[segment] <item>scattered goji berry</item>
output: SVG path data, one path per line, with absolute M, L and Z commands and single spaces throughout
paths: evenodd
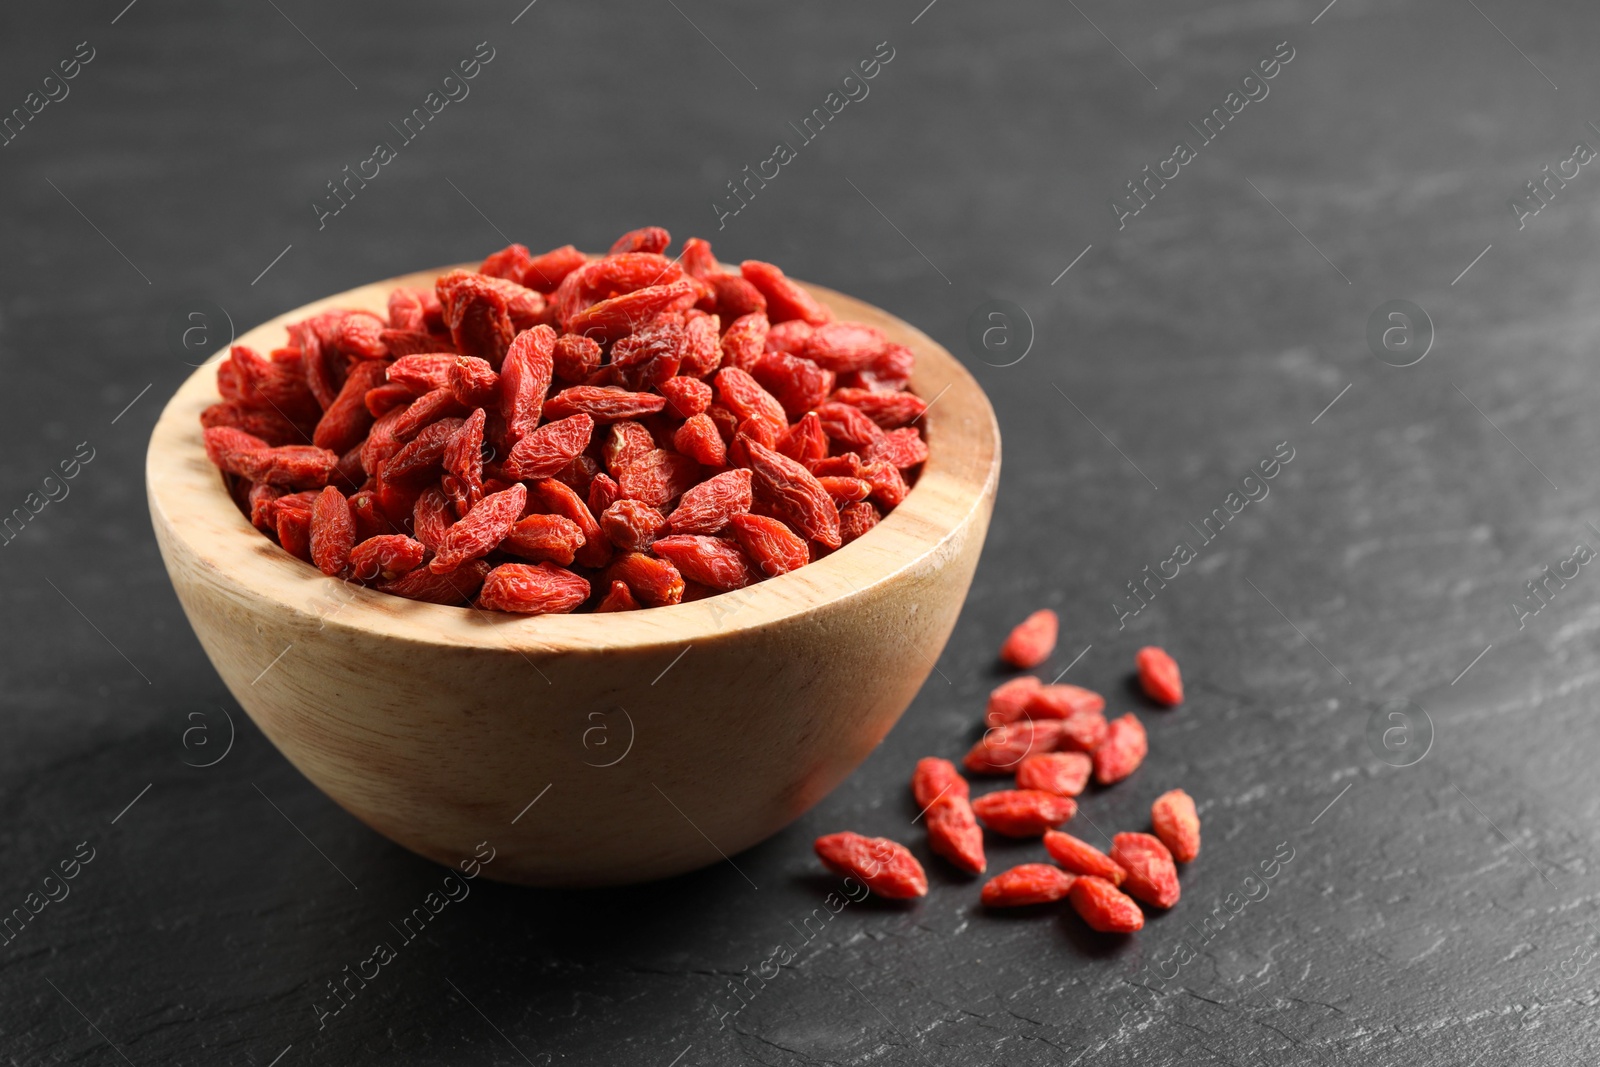
M 925 809 L 940 797 L 947 794 L 966 798 L 970 796 L 969 785 L 949 760 L 936 757 L 927 757 L 919 760 L 914 771 L 912 781 L 913 796 L 919 808 Z
M 1022 669 L 1030 669 L 1047 660 L 1055 647 L 1058 631 L 1058 619 L 1054 610 L 1042 609 L 1035 612 L 1013 629 L 1001 647 L 1000 656 L 1004 662 Z
M 1036 677 L 1029 675 L 1009 680 L 993 690 L 989 696 L 984 723 L 990 727 L 1003 726 L 1026 717 L 1027 702 L 1042 684 Z
M 1157 838 L 1167 847 L 1175 861 L 1183 863 L 1193 862 L 1200 850 L 1200 824 L 1193 799 L 1183 789 L 1174 789 L 1157 798 L 1153 803 L 1151 811 L 1152 827 Z
M 1144 916 L 1137 903 L 1110 882 L 1093 876 L 1081 875 L 1076 878 L 1069 891 L 1068 898 L 1073 908 L 1094 931 L 1105 933 L 1133 933 L 1143 928 Z
M 981 873 L 986 867 L 982 831 L 976 820 L 974 811 L 967 797 L 948 793 L 929 804 L 925 812 L 929 847 L 936 853 L 961 869 L 970 873 Z
M 1093 876 L 1104 879 L 1114 886 L 1120 886 L 1126 877 L 1126 871 L 1105 853 L 1081 839 L 1061 831 L 1052 830 L 1045 833 L 1043 843 L 1052 858 L 1065 869 L 1076 874 Z
M 1077 804 L 1072 798 L 1030 789 L 1002 790 L 972 800 L 973 809 L 986 827 L 1007 836 L 1018 837 L 1037 837 L 1071 819 L 1076 814 Z
M 1053 720 L 1029 720 L 1023 719 L 1007 725 L 988 729 L 980 740 L 974 744 L 963 760 L 963 765 L 972 773 L 1009 775 L 1014 774 L 1021 761 L 1031 754 L 1056 751 L 1061 739 L 1061 722 Z
M 1183 689 L 1181 676 L 1178 666 L 1171 656 L 1162 649 L 1154 646 L 1148 646 L 1140 649 L 1136 656 L 1137 671 L 1141 687 L 1151 699 L 1165 706 L 1175 706 L 1183 702 Z
M 875 893 L 887 899 L 908 899 L 927 895 L 927 879 L 921 865 L 905 847 L 887 838 L 869 838 L 853 832 L 841 832 L 820 837 L 813 843 L 816 853 L 826 867 L 841 876 L 854 877 Z
M 1027 757 L 1018 765 L 1016 779 L 1018 788 L 1042 791 L 1075 798 L 1083 792 L 1092 770 L 1092 759 L 1082 752 L 1038 753 Z
M 1145 730 L 1133 714 L 1128 713 L 1110 722 L 1103 741 L 1092 752 L 1096 783 L 1108 785 L 1128 777 L 1139 765 L 1147 753 L 1148 746 Z
M 1066 898 L 1077 877 L 1051 864 L 1031 863 L 1014 867 L 990 879 L 981 890 L 981 902 L 988 907 L 1012 907 L 1051 903 Z
M 1126 877 L 1122 885 L 1124 891 L 1143 903 L 1162 908 L 1171 908 L 1180 898 L 1180 887 L 1172 854 L 1158 838 L 1145 833 L 1120 833 L 1113 836 L 1110 858 L 1125 870 Z

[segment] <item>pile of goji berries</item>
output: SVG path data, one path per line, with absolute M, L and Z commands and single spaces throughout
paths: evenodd
M 929 850 L 963 872 L 976 875 L 986 870 L 983 828 L 1012 838 L 1040 838 L 1053 863 L 1027 863 L 990 878 L 980 893 L 984 906 L 1022 906 L 1067 900 L 1092 930 L 1125 934 L 1143 928 L 1142 905 L 1166 910 L 1179 901 L 1177 863 L 1193 862 L 1200 849 L 1200 825 L 1193 800 L 1180 788 L 1157 797 L 1151 808 L 1152 833 L 1119 833 L 1110 839 L 1110 854 L 1058 829 L 1077 813 L 1077 800 L 1091 778 L 1102 787 L 1129 777 L 1148 751 L 1145 730 L 1132 713 L 1107 722 L 1102 695 L 1071 685 L 1046 685 L 1033 676 L 1020 676 L 993 690 L 985 715 L 986 732 L 962 760 L 968 772 L 981 775 L 1015 775 L 1016 787 L 971 798 L 969 784 L 950 760 L 930 756 L 918 762 L 912 778 L 913 796 L 925 819 Z M 814 846 L 823 863 L 837 873 L 854 876 L 883 897 L 899 899 L 926 895 L 927 875 L 911 851 L 895 841 L 845 832 L 819 838 Z M 1054 648 L 1059 623 L 1053 612 L 1041 610 L 1017 626 L 1001 648 L 1001 659 L 1026 670 L 1043 662 Z M 1170 707 L 1183 702 L 1182 679 L 1176 663 L 1160 648 L 1146 647 L 1137 654 L 1136 666 L 1142 690 L 1156 703 Z
M 289 344 L 265 356 L 237 345 L 217 372 L 222 401 L 202 413 L 207 456 L 226 473 L 234 499 L 258 529 L 325 573 L 414 600 L 523 613 L 625 610 L 698 599 L 793 570 L 863 535 L 904 499 L 928 450 L 916 425 L 927 405 L 907 390 L 914 354 L 873 326 L 842 321 L 770 263 L 751 260 L 725 272 L 704 239 L 689 239 L 676 259 L 667 259 L 668 232 L 650 227 L 624 234 L 606 256 L 592 261 L 570 245 L 538 256 L 515 244 L 488 257 L 478 271 L 452 270 L 430 290 L 395 289 L 384 318 L 368 311 L 327 311 L 288 327 Z

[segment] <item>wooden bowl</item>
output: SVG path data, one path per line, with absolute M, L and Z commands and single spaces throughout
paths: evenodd
M 413 602 L 329 579 L 258 533 L 235 506 L 203 450 L 199 413 L 218 398 L 215 362 L 197 369 L 168 403 L 152 435 L 146 463 L 149 504 L 163 559 L 190 623 L 229 690 L 272 743 L 322 791 L 381 835 L 436 861 L 453 866 L 485 841 L 496 851 L 484 875 L 516 884 L 576 886 L 641 882 L 719 862 L 779 831 L 839 784 L 885 736 L 921 687 L 949 636 L 972 578 L 991 513 L 1000 465 L 999 431 L 985 395 L 962 366 L 926 334 L 876 308 L 819 287 L 808 288 L 842 318 L 875 324 L 917 353 L 913 390 L 934 402 L 923 419 L 931 455 L 909 497 L 868 534 L 824 559 L 755 586 L 692 603 L 622 613 L 525 617 Z M 364 286 L 283 314 L 237 339 L 264 352 L 283 343 L 285 324 L 332 306 L 383 312 L 395 286 L 430 287 L 443 268 Z

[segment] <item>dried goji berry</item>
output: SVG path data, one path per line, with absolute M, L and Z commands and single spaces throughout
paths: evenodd
M 746 469 L 736 469 L 719 474 L 686 490 L 667 520 L 674 534 L 717 534 L 725 530 L 734 517 L 748 513 L 752 502 L 752 472 Z
M 1160 796 L 1153 803 L 1151 811 L 1152 826 L 1156 836 L 1167 847 L 1175 861 L 1183 863 L 1193 862 L 1200 850 L 1200 824 L 1193 799 L 1183 789 L 1174 789 Z
M 723 359 L 722 342 L 719 336 L 720 317 L 715 315 L 695 315 L 691 312 L 684 325 L 684 336 L 679 375 L 700 380 L 717 370 Z
M 776 512 L 805 537 L 817 541 L 828 548 L 838 548 L 840 544 L 837 507 L 813 475 L 800 464 L 752 440 L 747 446 L 751 467 L 759 484 Z
M 546 423 L 522 437 L 512 448 L 504 463 L 504 469 L 508 477 L 519 481 L 545 479 L 559 472 L 588 447 L 595 423 L 589 415 L 579 414 Z
M 732 533 L 755 566 L 768 578 L 797 569 L 810 561 L 805 540 L 799 537 L 781 520 L 768 516 L 738 515 L 729 520 Z
M 547 479 L 533 484 L 532 490 L 546 510 L 569 519 L 579 526 L 585 541 L 576 551 L 575 562 L 586 567 L 602 567 L 611 561 L 613 549 L 583 499 L 569 486 L 555 479 Z
M 940 797 L 947 794 L 967 798 L 971 795 L 969 785 L 949 760 L 936 757 L 925 757 L 916 764 L 912 779 L 913 796 L 919 808 L 925 809 Z
M 1148 646 L 1140 649 L 1136 656 L 1136 662 L 1139 681 L 1145 693 L 1153 700 L 1165 706 L 1175 706 L 1183 702 L 1183 688 L 1179 667 L 1169 654 L 1159 647 Z
M 341 454 L 360 444 L 367 434 L 374 420 L 366 404 L 366 393 L 385 381 L 386 365 L 378 360 L 364 360 L 353 367 L 334 401 L 323 414 L 315 429 L 312 444 Z
M 1092 754 L 1104 743 L 1111 729 L 1102 712 L 1096 711 L 1079 711 L 1059 721 L 1060 725 L 1059 748 Z
M 921 865 L 905 847 L 887 838 L 869 838 L 853 832 L 842 832 L 819 837 L 814 844 L 814 849 L 826 867 L 837 874 L 856 878 L 873 892 L 888 899 L 906 899 L 924 896 L 927 891 L 927 879 Z
M 820 325 L 831 321 L 833 317 L 831 312 L 812 297 L 810 293 L 787 278 L 782 270 L 772 264 L 756 260 L 746 260 L 741 265 L 741 274 L 766 298 L 768 318 L 775 323 L 790 319 L 801 319 L 812 325 Z
M 553 395 L 545 404 L 545 416 L 550 419 L 559 419 L 582 413 L 591 416 L 596 423 L 609 423 L 659 411 L 666 406 L 666 398 L 657 394 L 645 392 L 632 392 L 615 387 L 575 386 Z
M 446 444 L 441 459 L 444 472 L 440 483 L 450 499 L 458 516 L 463 515 L 483 497 L 483 473 L 482 450 L 486 417 L 484 410 L 480 408 L 473 412 Z
M 597 613 L 636 610 L 641 606 L 635 599 L 626 583 L 621 581 L 613 581 L 608 592 L 595 609 Z
M 500 550 L 527 560 L 542 562 L 546 561 L 565 566 L 573 564 L 575 553 L 584 545 L 585 537 L 577 524 L 562 516 L 547 514 L 527 515 L 515 523 L 499 546 Z
M 973 808 L 965 796 L 947 794 L 938 798 L 927 807 L 925 813 L 929 846 L 933 851 L 959 868 L 970 873 L 981 873 L 986 867 L 982 831 L 977 823 Z
M 988 729 L 980 740 L 972 747 L 964 758 L 963 764 L 970 772 L 984 774 L 1014 774 L 1021 761 L 1031 754 L 1055 751 L 1061 737 L 1061 722 L 1053 720 L 1032 721 L 1024 719 L 1007 725 Z
M 1066 898 L 1076 879 L 1074 875 L 1050 864 L 1032 863 L 1014 867 L 990 879 L 981 890 L 981 902 L 988 907 L 1012 907 L 1051 903 Z
M 1014 628 L 1001 647 L 1000 654 L 1001 659 L 1012 666 L 1024 669 L 1033 668 L 1046 660 L 1054 649 L 1058 632 L 1058 618 L 1054 610 L 1042 609 L 1035 612 Z
M 1081 714 L 1096 714 L 1103 711 L 1105 704 L 1103 696 L 1091 690 L 1067 684 L 1053 684 L 1040 686 L 1028 695 L 1025 707 L 1026 715 L 1037 718 L 1055 718 L 1066 719 Z
M 668 560 L 656 558 L 639 553 L 626 553 L 617 557 L 606 572 L 605 581 L 610 582 L 623 581 L 640 601 L 649 606 L 661 606 L 681 602 L 685 587 L 684 579 L 675 566 Z
M 658 383 L 655 388 L 667 399 L 666 411 L 678 418 L 687 419 L 703 412 L 712 404 L 712 388 L 696 377 L 670 377 Z
M 443 574 L 435 574 L 426 567 L 419 567 L 392 581 L 379 584 L 375 587 L 383 592 L 413 600 L 437 604 L 457 606 L 470 603 L 477 594 L 490 570 L 489 564 L 482 560 L 470 560 L 454 570 Z
M 416 499 L 413 511 L 413 532 L 416 539 L 430 551 L 436 551 L 447 530 L 456 517 L 451 514 L 451 506 L 443 492 L 436 488 L 429 488 Z
M 1105 933 L 1133 933 L 1143 928 L 1144 916 L 1137 903 L 1109 882 L 1097 877 L 1083 875 L 1077 877 L 1069 891 L 1068 898 L 1074 909 L 1094 931 Z
M 1028 699 L 1041 688 L 1042 684 L 1036 677 L 1030 675 L 1011 679 L 993 690 L 989 696 L 984 723 L 989 727 L 1002 726 L 1025 718 Z
M 788 416 L 796 419 L 825 402 L 833 386 L 835 378 L 833 373 L 820 367 L 812 361 L 778 352 L 764 353 L 753 368 L 748 368 L 757 382 L 777 399 Z
M 658 510 L 637 500 L 623 499 L 611 505 L 599 518 L 602 529 L 613 544 L 624 551 L 635 552 L 645 552 L 665 530 L 667 521 Z
M 587 256 L 570 244 L 534 257 L 525 265 L 520 282 L 525 286 L 546 294 L 554 292 L 567 276 L 588 262 Z
M 402 534 L 388 534 L 371 537 L 356 544 L 349 555 L 349 570 L 353 577 L 363 582 L 391 581 L 414 570 L 423 563 L 427 550 L 420 542 Z
M 626 497 L 642 501 L 660 509 L 665 509 L 697 482 L 700 472 L 699 464 L 689 457 L 657 448 L 639 458 L 618 473 L 617 479 Z
M 419 396 L 437 389 L 448 387 L 452 369 L 458 357 L 455 353 L 430 352 L 402 356 L 387 366 L 386 375 L 388 382 L 406 387 Z
M 866 324 L 843 322 L 833 322 L 819 325 L 807 338 L 800 354 L 804 358 L 837 373 L 855 372 L 868 368 L 888 342 L 882 330 Z
M 588 599 L 590 590 L 588 580 L 570 571 L 550 563 L 527 564 L 519 563 L 504 563 L 489 572 L 477 597 L 477 605 L 484 609 L 529 614 L 553 614 L 570 612 Z
M 917 466 L 928 459 L 928 451 L 926 443 L 912 426 L 886 431 L 862 449 L 862 457 L 869 462 L 882 459 L 903 470 Z
M 686 579 L 722 591 L 741 588 L 759 579 L 735 540 L 697 535 L 676 535 L 657 539 L 651 547 L 655 554 L 672 562 Z
M 1018 788 L 1043 791 L 1069 797 L 1077 797 L 1085 788 L 1093 766 L 1091 758 L 1082 752 L 1059 752 L 1030 755 L 1018 765 L 1016 778 Z
M 973 809 L 986 827 L 1007 836 L 1018 837 L 1040 836 L 1047 830 L 1055 828 L 1073 817 L 1077 809 L 1076 803 L 1072 798 L 1030 789 L 996 791 L 972 800 Z
M 1103 741 L 1092 752 L 1096 783 L 1108 785 L 1126 778 L 1139 766 L 1147 752 L 1148 746 L 1145 730 L 1133 714 L 1128 713 L 1110 722 Z
M 312 510 L 310 533 L 310 547 L 312 560 L 323 573 L 329 576 L 340 576 L 346 571 L 355 541 L 354 520 L 345 497 L 337 488 L 328 485 L 319 494 Z
M 715 467 L 725 464 L 727 457 L 726 445 L 710 415 L 702 413 L 691 416 L 673 434 L 673 447 L 679 452 L 693 459 L 704 466 Z
M 802 464 L 806 464 L 827 457 L 828 441 L 820 420 L 815 413 L 807 413 L 794 423 L 779 440 L 777 448 L 780 453 Z
M 534 430 L 539 423 L 552 378 L 555 352 L 558 344 L 554 331 L 550 327 L 540 325 L 518 334 L 511 343 L 500 371 L 500 409 L 505 421 L 507 440 L 513 444 Z
M 879 392 L 856 388 L 842 388 L 833 392 L 831 399 L 857 408 L 884 429 L 895 429 L 911 423 L 925 411 L 927 406 L 920 398 L 908 392 Z
M 1138 833 L 1119 833 L 1113 837 L 1110 858 L 1125 870 L 1126 876 L 1121 888 L 1128 894 L 1143 903 L 1162 908 L 1171 908 L 1180 898 L 1180 887 L 1172 854 L 1160 840 L 1148 834 Z
M 592 338 L 571 334 L 564 334 L 555 340 L 552 352 L 554 376 L 564 381 L 576 383 L 582 381 L 600 367 L 602 359 L 602 347 Z
M 469 271 L 455 270 L 440 278 L 436 284 L 436 291 L 443 309 L 444 320 L 458 353 L 483 358 L 497 370 L 515 334 L 505 296 L 493 283 L 495 279 Z
M 493 403 L 499 396 L 499 376 L 483 359 L 458 355 L 449 375 L 448 386 L 459 403 L 468 408 L 474 408 Z
M 763 312 L 757 311 L 735 318 L 723 334 L 720 344 L 721 364 L 749 372 L 759 363 L 767 346 L 769 335 L 769 319 Z
M 436 574 L 452 570 L 468 560 L 482 557 L 499 545 L 521 514 L 526 503 L 527 489 L 519 483 L 503 491 L 487 495 L 463 517 L 449 528 L 435 549 L 436 555 L 428 566 Z
M 1104 879 L 1114 886 L 1120 886 L 1126 877 L 1126 871 L 1105 853 L 1086 842 L 1062 831 L 1051 830 L 1044 834 L 1043 843 L 1052 858 L 1065 869 L 1076 874 L 1093 876 Z
M 669 232 L 663 228 L 655 226 L 650 226 L 625 232 L 610 248 L 610 255 L 626 252 L 638 252 L 661 253 L 670 245 L 671 238 Z
M 840 539 L 842 544 L 850 544 L 877 525 L 881 517 L 873 505 L 865 501 L 858 502 L 847 504 L 840 508 Z

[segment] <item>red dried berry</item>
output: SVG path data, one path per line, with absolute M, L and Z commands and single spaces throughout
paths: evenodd
M 435 573 L 449 572 L 467 561 L 482 557 L 499 545 L 522 513 L 527 499 L 526 487 L 514 483 L 510 488 L 486 496 L 463 517 L 449 528 L 437 546 L 435 558 L 427 566 Z
M 657 539 L 651 547 L 657 555 L 672 562 L 686 579 L 720 591 L 739 589 L 759 579 L 735 540 L 695 535 L 676 535 Z
M 752 472 L 745 468 L 719 474 L 686 490 L 667 520 L 674 534 L 720 534 L 735 517 L 749 512 L 752 502 Z
M 941 796 L 948 795 L 966 798 L 970 796 L 969 785 L 949 760 L 935 757 L 927 757 L 920 760 L 916 766 L 912 779 L 913 796 L 920 809 L 925 809 Z
M 1126 877 L 1126 873 L 1121 866 L 1100 850 L 1082 840 L 1064 832 L 1052 830 L 1045 833 L 1043 843 L 1053 860 L 1067 870 L 1076 874 L 1098 877 L 1107 881 L 1114 886 L 1120 886 Z
M 836 874 L 855 878 L 875 893 L 888 899 L 907 899 L 927 895 L 927 881 L 925 873 L 915 857 L 903 846 L 886 838 L 870 838 L 851 832 L 841 832 L 818 838 L 814 844 L 815 851 L 825 866 Z
M 493 403 L 499 397 L 499 376 L 484 360 L 466 356 L 458 356 L 451 369 L 448 386 L 459 403 L 468 408 L 475 408 Z
M 528 433 L 513 446 L 503 465 L 506 476 L 521 482 L 548 478 L 559 472 L 588 447 L 596 423 L 589 415 L 580 414 L 547 423 Z
M 520 281 L 525 286 L 546 294 L 554 292 L 567 276 L 588 262 L 587 257 L 572 245 L 566 245 L 532 258 L 524 267 Z
M 817 541 L 827 548 L 838 548 L 842 542 L 839 536 L 837 507 L 813 475 L 797 462 L 753 441 L 749 441 L 747 446 L 750 463 L 758 483 L 775 511 L 806 538 Z
M 1028 696 L 1024 711 L 1028 716 L 1036 718 L 1054 718 L 1065 719 L 1084 714 L 1092 715 L 1101 713 L 1105 705 L 1104 697 L 1088 689 L 1066 684 L 1041 685 Z
M 1063 750 L 1093 753 L 1104 743 L 1110 731 L 1110 727 L 1102 713 L 1098 711 L 1079 711 L 1060 721 L 1060 738 L 1058 747 Z
M 861 501 L 843 506 L 840 510 L 840 539 L 842 544 L 850 544 L 876 526 L 880 519 L 880 515 L 871 503 Z
M 533 484 L 532 490 L 545 510 L 569 519 L 579 527 L 585 542 L 576 552 L 575 561 L 584 567 L 603 567 L 612 560 L 613 548 L 582 498 L 569 486 L 555 479 L 548 479 Z
M 684 578 L 671 562 L 638 553 L 626 553 L 616 558 L 604 575 L 606 582 L 624 582 L 641 603 L 651 607 L 680 603 L 685 589 Z
M 1169 654 L 1159 647 L 1148 646 L 1139 650 L 1136 656 L 1136 662 L 1139 681 L 1145 693 L 1155 702 L 1169 707 L 1181 704 L 1183 700 L 1183 689 L 1181 676 L 1178 666 Z
M 1035 790 L 1019 789 L 1001 791 L 984 795 L 972 801 L 973 809 L 986 827 L 1008 836 L 1017 837 L 1039 836 L 1072 818 L 1077 810 L 1076 802 L 1071 798 Z
M 527 614 L 553 614 L 570 612 L 587 600 L 590 592 L 589 583 L 579 575 L 550 563 L 527 564 L 506 562 L 489 572 L 477 599 L 479 608 Z
M 934 853 L 942 857 L 960 869 L 970 873 L 980 873 L 986 869 L 982 830 L 977 823 L 973 808 L 965 796 L 946 794 L 929 805 L 925 812 L 929 846 Z
M 673 448 L 704 466 L 714 467 L 725 464 L 727 457 L 726 446 L 710 415 L 701 413 L 691 416 L 673 434 Z
M 333 577 L 342 575 L 348 567 L 352 548 L 355 542 L 354 520 L 345 497 L 336 487 L 328 486 L 322 490 L 312 508 L 310 534 L 310 548 L 312 560 L 324 574 Z
M 704 412 L 711 404 L 713 395 L 711 387 L 696 377 L 670 377 L 658 383 L 656 388 L 668 401 L 664 410 L 678 418 L 686 419 Z
M 1076 880 L 1075 876 L 1049 864 L 1033 863 L 1012 868 L 989 880 L 981 890 L 981 902 L 988 907 L 1012 907 L 1051 903 L 1066 898 Z
M 385 381 L 386 365 L 376 360 L 359 362 L 352 368 L 339 393 L 317 424 L 312 440 L 312 445 L 342 454 L 359 445 L 366 436 L 374 420 L 366 404 L 366 393 Z
M 1129 713 L 1111 722 L 1102 742 L 1092 752 L 1096 783 L 1108 785 L 1128 777 L 1139 765 L 1147 753 L 1148 745 L 1145 730 L 1133 714 Z
M 536 514 L 526 516 L 514 523 L 499 547 L 501 551 L 535 562 L 550 562 L 563 566 L 572 565 L 576 553 L 585 544 L 585 536 L 578 524 L 562 516 L 550 514 Z
M 993 690 L 989 696 L 985 718 L 985 724 L 990 727 L 1001 726 L 1026 718 L 1027 701 L 1041 688 L 1042 683 L 1034 676 L 1022 676 L 1008 681 Z
M 746 260 L 741 265 L 741 275 L 761 292 L 767 302 L 767 316 L 775 323 L 790 319 L 801 319 L 812 325 L 820 325 L 832 321 L 832 313 L 812 297 L 810 293 L 787 278 L 782 270 L 772 264 L 756 260 Z
M 1016 780 L 1019 789 L 1038 790 L 1068 797 L 1075 797 L 1082 794 L 1093 768 L 1091 757 L 1081 752 L 1038 753 L 1027 757 L 1018 766 Z
M 564 334 L 555 340 L 552 353 L 555 377 L 568 382 L 581 382 L 598 369 L 602 361 L 602 348 L 593 338 L 570 334 Z
M 376 588 L 380 591 L 413 600 L 436 604 L 458 606 L 469 604 L 477 594 L 490 570 L 489 564 L 482 560 L 469 560 L 456 569 L 445 574 L 436 574 L 425 567 L 419 567 L 393 581 L 379 584 Z
M 666 406 L 666 397 L 646 392 L 631 392 L 620 388 L 596 386 L 575 386 L 558 392 L 545 403 L 545 414 L 548 419 L 560 419 L 581 413 L 591 416 L 596 423 L 609 423 L 661 411 Z
M 420 542 L 402 534 L 388 534 L 371 537 L 356 544 L 349 556 L 349 570 L 353 577 L 362 582 L 391 581 L 413 571 L 423 563 L 427 550 Z
M 1110 858 L 1125 870 L 1126 876 L 1121 888 L 1128 894 L 1143 903 L 1162 908 L 1170 908 L 1179 901 L 1180 887 L 1172 854 L 1160 840 L 1148 834 L 1138 833 L 1119 833 L 1113 837 Z
M 979 774 L 1014 774 L 1021 761 L 1031 754 L 1055 751 L 1061 739 L 1061 722 L 1052 720 L 1021 720 L 1008 725 L 988 729 L 980 740 L 972 747 L 964 758 L 963 763 L 967 770 Z
M 1131 933 L 1142 929 L 1145 917 L 1136 902 L 1109 882 L 1093 876 L 1078 876 L 1069 891 L 1068 898 L 1074 909 L 1094 931 L 1105 933 Z
M 641 552 L 648 550 L 666 528 L 667 520 L 654 508 L 637 500 L 623 499 L 613 504 L 602 513 L 599 519 L 602 529 L 613 544 L 624 551 Z
M 738 515 L 729 520 L 732 533 L 755 566 L 765 577 L 772 577 L 797 569 L 810 561 L 805 540 L 799 537 L 781 520 L 767 516 Z
M 626 583 L 619 581 L 613 581 L 608 592 L 595 609 L 597 613 L 636 610 L 641 606 L 634 597 Z
M 1012 666 L 1029 670 L 1048 659 L 1055 646 L 1058 632 L 1058 619 L 1054 610 L 1042 609 L 1035 612 L 1014 628 L 1002 646 L 1000 652 L 1001 659 Z
M 650 226 L 625 232 L 610 248 L 610 254 L 634 252 L 662 253 L 670 244 L 671 239 L 668 231 L 660 227 Z
M 765 313 L 757 311 L 736 318 L 724 333 L 720 343 L 721 365 L 747 371 L 753 370 L 762 358 L 769 339 L 769 320 Z
M 1200 850 L 1200 823 L 1193 799 L 1183 789 L 1174 789 L 1157 798 L 1153 803 L 1151 811 L 1152 826 L 1156 836 L 1168 849 L 1176 862 L 1184 863 L 1193 862 Z

